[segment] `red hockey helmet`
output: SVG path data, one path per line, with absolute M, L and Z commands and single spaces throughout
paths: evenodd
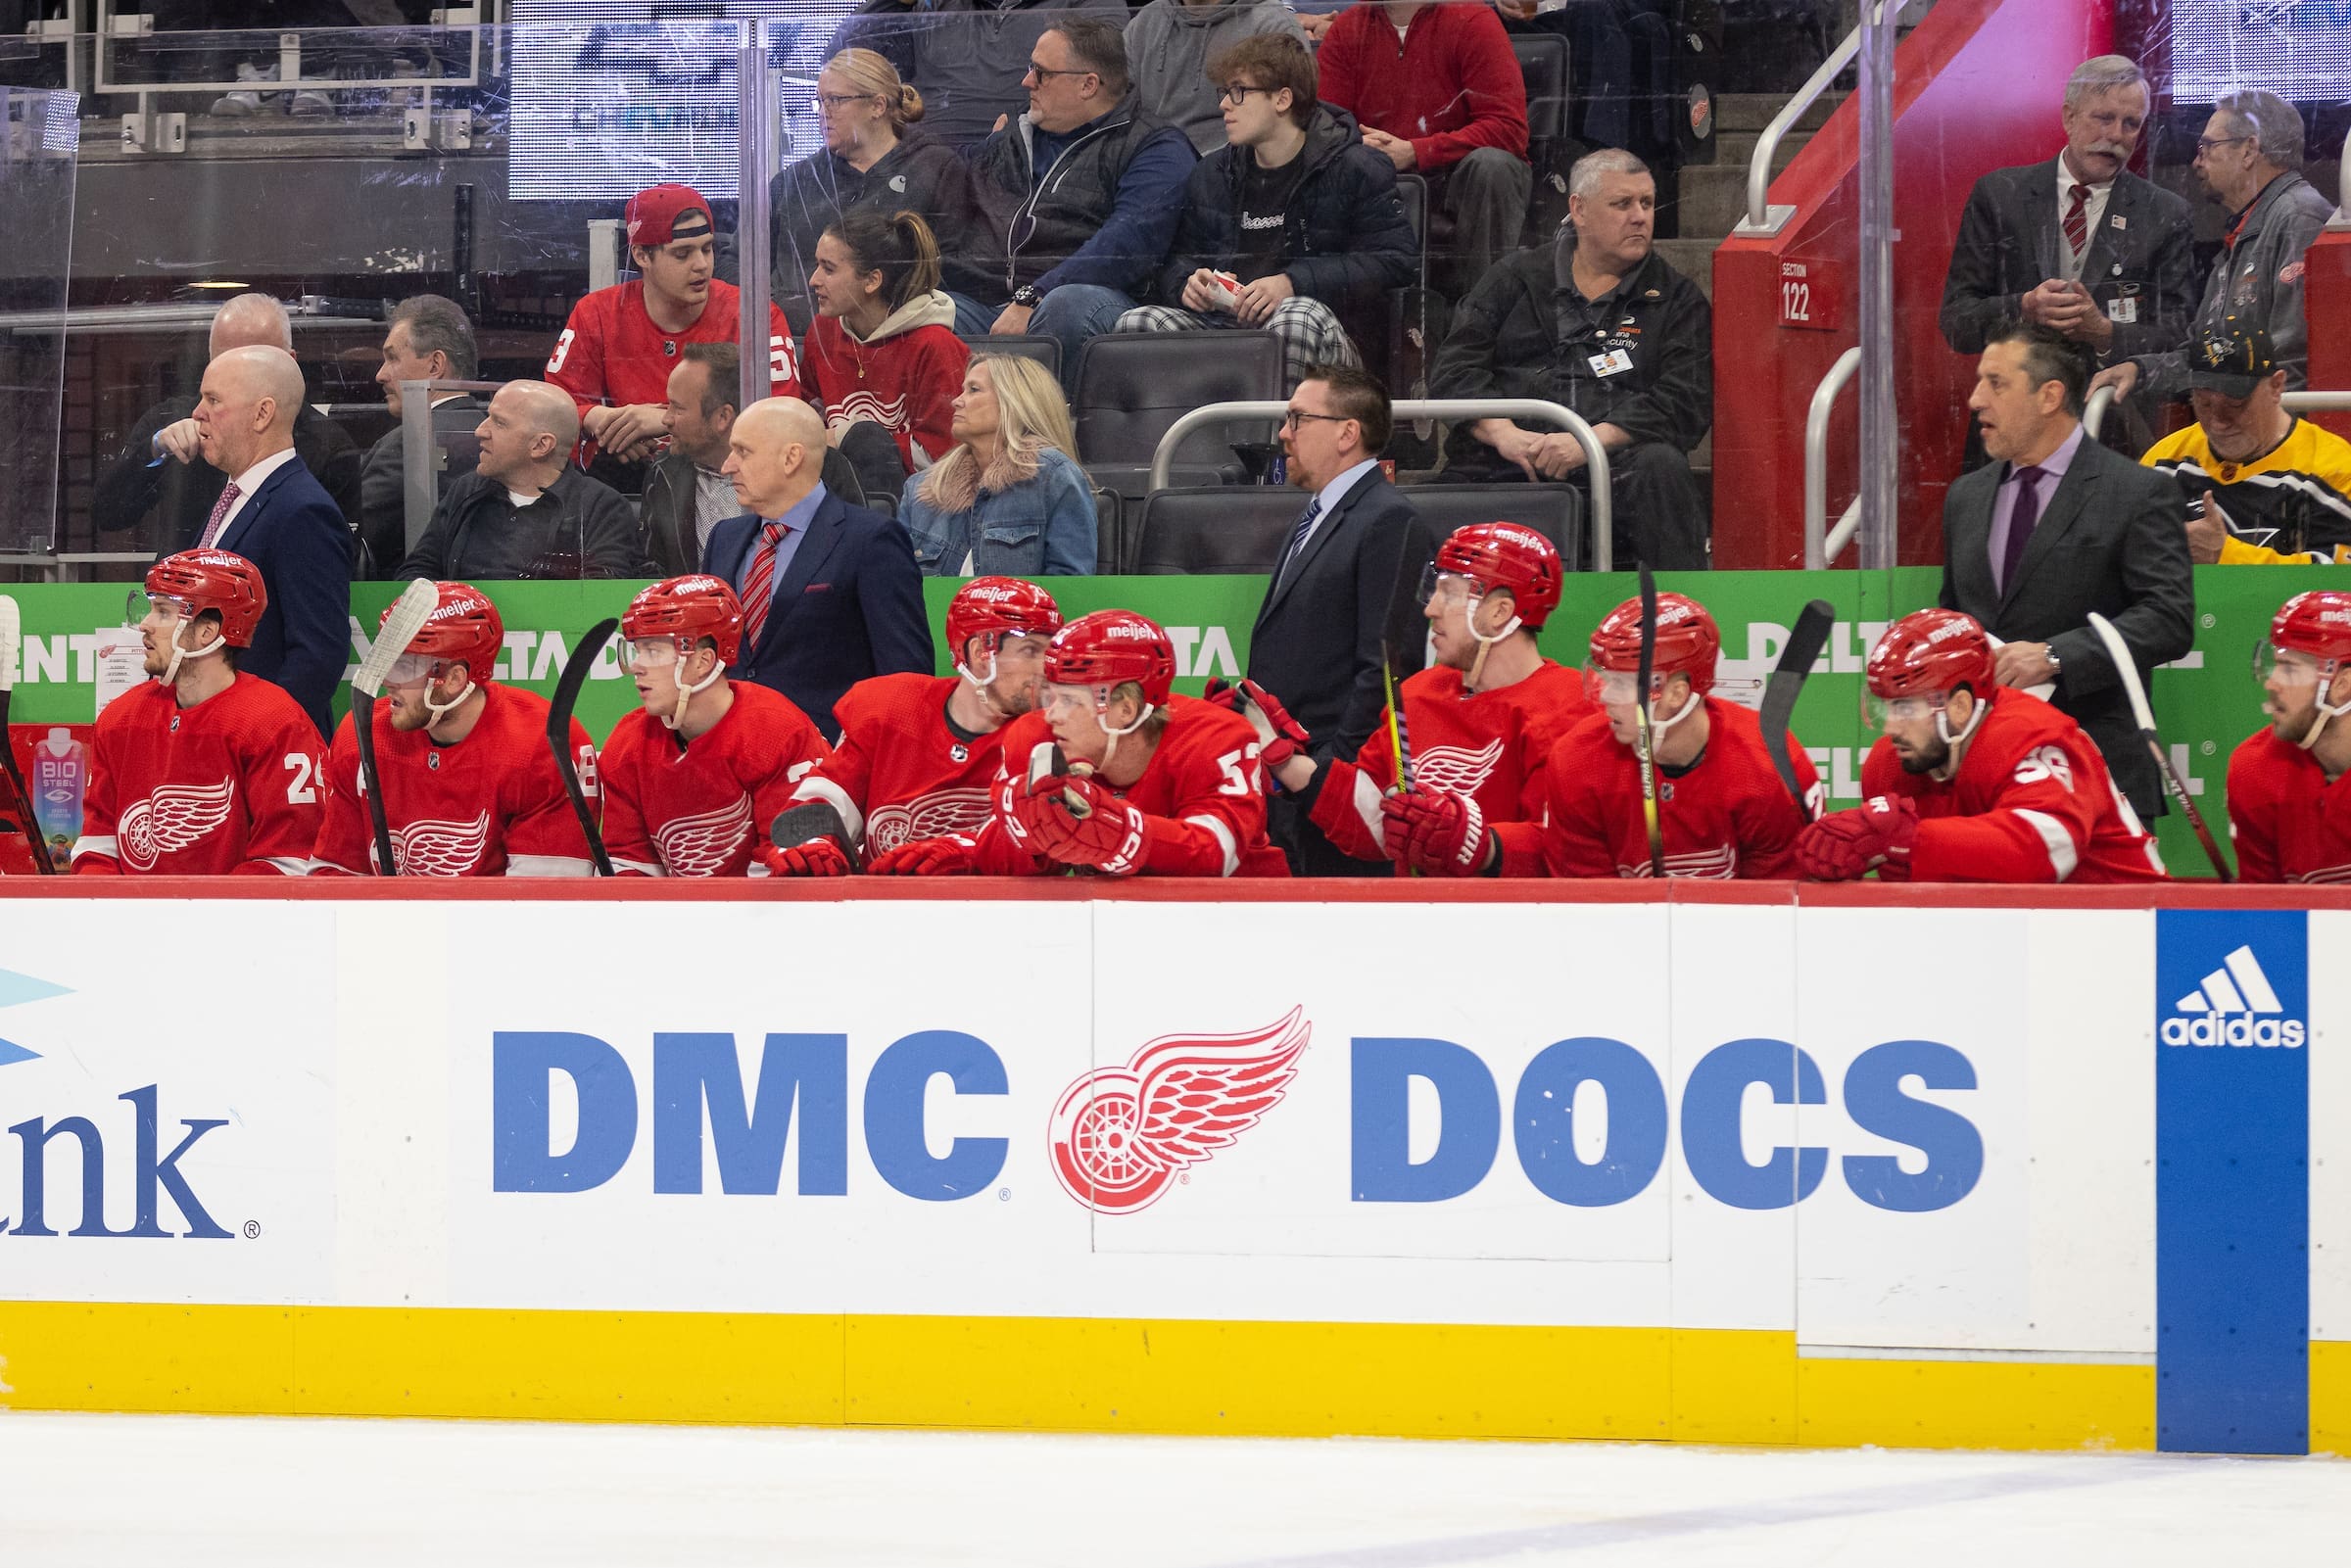
M 1535 530 L 1508 521 L 1465 525 L 1454 532 L 1438 548 L 1422 593 L 1424 600 L 1433 592 L 1436 575 L 1463 575 L 1478 584 L 1482 592 L 1506 590 L 1511 594 L 1519 621 L 1529 630 L 1539 630 L 1560 599 L 1562 579 L 1559 555 L 1551 542 Z
M 1918 611 L 1895 622 L 1879 640 L 1866 662 L 1867 692 L 1878 699 L 1936 696 L 1965 687 L 1980 701 L 1990 699 L 1995 684 L 1995 660 L 1990 640 L 1975 619 L 1956 611 L 1937 608 Z
M 2322 662 L 2351 661 L 2351 593 L 2334 590 L 2318 590 L 2299 594 L 2286 600 L 2272 620 L 2268 644 L 2270 648 L 2299 653 Z
M 744 613 L 734 590 L 719 578 L 704 574 L 688 574 L 648 585 L 634 597 L 619 620 L 622 637 L 631 642 L 673 639 L 690 647 L 704 637 L 713 640 L 721 665 L 735 665 L 740 652 Z
M 1173 642 L 1161 627 L 1139 613 L 1111 609 L 1093 612 L 1067 623 L 1053 636 L 1044 655 L 1043 680 L 1050 684 L 1109 688 L 1129 681 L 1140 683 L 1146 703 L 1156 707 L 1168 702 L 1176 670 Z
M 1661 685 L 1667 676 L 1682 674 L 1694 691 L 1703 694 L 1714 688 L 1721 637 L 1715 622 L 1703 606 L 1680 593 L 1659 592 L 1653 664 L 1654 681 Z M 1608 611 L 1589 639 L 1589 674 L 1639 671 L 1641 600 L 1634 596 Z M 1632 700 L 1628 683 L 1624 701 Z
M 1054 599 L 1044 589 L 1027 581 L 1005 576 L 985 576 L 973 579 L 954 594 L 945 614 L 945 632 L 951 657 L 960 662 L 970 640 L 976 637 L 1033 636 L 1050 639 L 1063 628 L 1063 616 Z M 987 645 L 991 651 L 997 643 L 992 641 Z
M 167 600 L 176 605 L 185 620 L 207 609 L 220 616 L 222 642 L 231 647 L 249 647 L 255 630 L 267 605 L 267 592 L 260 569 L 245 557 L 225 550 L 201 548 L 181 551 L 162 558 L 151 567 L 144 581 L 145 595 L 152 600 Z M 143 618 L 143 612 L 131 616 L 134 621 Z
M 492 601 L 469 584 L 451 582 L 435 582 L 439 603 L 404 652 L 435 660 L 464 665 L 474 685 L 489 684 L 504 641 L 503 620 Z M 384 617 L 389 618 L 391 606 L 387 606 Z

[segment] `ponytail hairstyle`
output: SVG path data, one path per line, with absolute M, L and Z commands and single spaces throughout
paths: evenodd
M 902 134 L 909 124 L 922 119 L 925 111 L 923 97 L 914 85 L 902 81 L 894 66 L 883 55 L 871 49 L 853 48 L 844 50 L 828 60 L 822 69 L 838 73 L 854 92 L 883 101 L 891 128 Z
M 871 208 L 850 209 L 826 227 L 825 233 L 840 243 L 848 254 L 852 273 L 859 277 L 878 270 L 883 276 L 882 296 L 892 312 L 938 288 L 941 275 L 937 247 L 933 232 L 922 216 L 908 210 L 885 216 Z

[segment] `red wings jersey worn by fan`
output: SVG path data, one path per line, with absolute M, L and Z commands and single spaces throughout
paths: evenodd
M 1863 795 L 1908 796 L 1922 819 L 1910 860 L 1910 879 L 1917 881 L 2052 882 L 2096 883 L 2164 879 L 2166 875 L 2154 840 L 2114 786 L 2100 751 L 2073 720 L 2026 691 L 2000 688 L 1948 784 L 1903 771 L 1888 737 L 1880 736 L 1863 763 Z
M 741 304 L 736 286 L 713 279 L 702 314 L 683 332 L 664 332 L 647 312 L 642 279 L 592 292 L 576 303 L 547 363 L 544 378 L 571 393 L 582 411 L 602 402 L 617 405 L 666 403 L 669 375 L 681 361 L 680 351 L 687 343 L 738 341 Z M 768 349 L 772 396 L 803 397 L 788 326 L 782 311 L 771 306 Z
M 2231 832 L 2237 855 L 2239 879 L 2248 882 L 2351 883 L 2351 783 L 2327 781 L 2324 768 L 2306 751 L 2265 728 L 2245 739 L 2232 753 L 2228 771 L 2227 793 Z
M 1544 801 L 1543 777 L 1557 740 L 1595 710 L 1579 674 L 1546 658 L 1534 674 L 1508 687 L 1474 694 L 1465 693 L 1462 670 L 1439 666 L 1415 673 L 1401 688 L 1407 743 L 1415 784 L 1474 798 L 1501 845 L 1501 876 L 1542 875 L 1540 822 Z M 1359 860 L 1387 860 L 1380 799 L 1396 783 L 1385 709 L 1355 762 L 1328 763 L 1309 816 L 1336 846 Z
M 319 828 L 322 758 L 315 727 L 281 687 L 241 673 L 227 689 L 185 710 L 168 688 L 150 682 L 109 703 L 96 724 L 81 835 L 72 851 L 72 868 L 76 874 L 181 875 L 304 875 Z
M 842 733 L 830 757 L 798 785 L 797 798 L 823 800 L 835 806 L 854 833 L 861 832 L 866 856 L 879 856 L 912 839 L 977 832 L 989 817 L 991 788 L 998 776 L 1007 726 L 983 736 L 965 736 L 948 727 L 945 704 L 962 678 L 903 673 L 857 682 L 834 706 Z
M 767 875 L 753 857 L 775 817 L 792 803 L 793 789 L 833 749 L 799 708 L 780 692 L 748 682 L 731 684 L 734 701 L 717 725 L 680 747 L 678 735 L 642 707 L 622 717 L 598 758 L 598 776 L 603 798 L 602 830 L 608 856 L 619 875 L 694 878 Z
M 487 702 L 473 730 L 456 745 L 436 745 L 423 731 L 394 732 L 386 709 L 379 708 L 373 736 L 387 819 L 400 875 L 420 877 L 590 876 L 589 849 L 547 744 L 549 700 L 526 690 L 493 683 L 483 688 Z M 367 875 L 376 856 L 368 813 L 360 788 L 358 747 L 350 715 L 337 728 L 328 767 L 329 791 L 312 862 L 317 875 Z M 594 805 L 597 789 L 594 750 L 576 719 L 569 733 L 584 791 Z
M 1794 844 L 1805 821 L 1770 760 L 1758 716 L 1741 706 L 1704 695 L 1708 736 L 1699 760 L 1677 776 L 1657 771 L 1658 814 L 1666 875 L 1670 878 L 1762 879 L 1795 877 Z M 1548 812 L 1542 837 L 1547 874 L 1559 878 L 1649 878 L 1651 868 L 1638 762 L 1634 749 L 1615 740 L 1605 712 L 1596 712 L 1559 740 L 1546 771 Z M 1791 736 L 1790 757 L 1799 782 L 1817 805 L 1818 778 L 1809 756 Z
M 1143 871 L 1147 875 L 1218 877 L 1288 877 L 1287 863 L 1266 834 L 1266 801 L 1255 730 L 1245 718 L 1199 699 L 1174 694 L 1168 704 L 1169 721 L 1141 777 L 1133 784 L 1109 790 L 1146 816 L 1163 820 Z M 1032 750 L 1054 744 L 1052 732 L 1040 712 L 1015 719 L 1003 732 L 1000 787 L 1025 788 Z M 978 871 L 991 875 L 1030 875 L 1059 871 L 1059 865 L 1031 855 L 1009 837 L 997 813 L 979 836 Z

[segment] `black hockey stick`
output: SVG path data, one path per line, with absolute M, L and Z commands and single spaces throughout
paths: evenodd
M 33 799 L 15 758 L 9 735 L 10 712 L 21 642 L 21 611 L 14 597 L 0 594 L 0 768 L 15 793 L 22 832 L 31 851 L 36 875 L 54 875 L 57 869 L 35 820 Z
M 2113 662 L 2131 705 L 2139 732 L 2167 786 L 2183 810 L 2221 881 L 2233 881 L 2234 874 L 2163 747 L 2141 681 L 2129 648 L 2114 626 L 2102 615 L 2091 611 L 2087 622 L 2100 640 Z
M 1656 635 L 1657 605 L 1654 576 L 1646 561 L 1637 561 L 1641 610 L 1636 701 L 1637 755 L 1652 877 L 1662 879 L 1665 876 L 1650 710 Z
M 438 592 L 433 582 L 421 579 L 410 582 L 395 602 L 353 678 L 351 716 L 360 764 L 361 788 L 367 808 L 375 851 L 377 876 L 399 876 L 374 746 L 373 724 L 377 703 L 391 668 L 423 627 L 438 603 Z
M 779 849 L 793 849 L 818 839 L 831 839 L 843 855 L 852 873 L 863 871 L 861 858 L 852 842 L 848 828 L 837 807 L 828 801 L 813 799 L 794 803 L 777 815 L 771 826 L 771 841 Z
M 1825 647 L 1834 625 L 1834 609 L 1826 600 L 1814 599 L 1802 608 L 1783 646 L 1780 657 L 1767 682 L 1760 712 L 1763 742 L 1778 775 L 1796 801 L 1800 816 L 1808 823 L 1813 818 L 1813 804 L 1798 781 L 1788 744 L 1790 723 L 1798 697 L 1807 677 Z
M 570 743 L 570 726 L 580 691 L 595 662 L 618 627 L 617 618 L 607 618 L 594 625 L 572 651 L 562 671 L 551 706 L 548 727 L 548 741 L 568 798 L 586 839 L 596 877 L 611 878 L 615 875 L 600 834 L 600 825 L 587 803 Z

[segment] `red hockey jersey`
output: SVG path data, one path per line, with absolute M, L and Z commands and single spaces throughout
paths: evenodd
M 1541 820 L 1544 802 L 1543 777 L 1556 740 L 1594 710 L 1579 674 L 1546 658 L 1532 675 L 1512 685 L 1472 694 L 1464 691 L 1463 671 L 1440 665 L 1410 676 L 1401 689 L 1407 742 L 1415 784 L 1474 797 L 1501 845 L 1501 876 L 1542 875 Z M 1385 709 L 1354 764 L 1335 760 L 1324 767 L 1310 817 L 1334 845 L 1357 859 L 1387 860 L 1380 799 L 1396 782 Z
M 741 302 L 736 286 L 713 279 L 702 314 L 683 332 L 665 333 L 647 312 L 642 279 L 589 293 L 575 305 L 547 363 L 544 378 L 571 393 L 582 411 L 600 403 L 619 405 L 666 403 L 669 376 L 680 361 L 680 348 L 690 343 L 738 341 Z M 768 351 L 772 396 L 803 397 L 785 316 L 771 304 Z
M 2327 781 L 2324 769 L 2309 753 L 2266 727 L 2245 739 L 2232 753 L 2227 776 L 2228 808 L 2239 878 L 2244 882 L 2351 883 L 2351 783 Z
M 699 878 L 767 874 L 753 855 L 767 840 L 768 826 L 791 802 L 792 789 L 832 749 L 799 708 L 780 692 L 752 683 L 733 683 L 731 708 L 712 728 L 681 746 L 678 735 L 641 707 L 617 722 L 598 760 L 606 849 L 617 875 Z
M 912 839 L 978 832 L 990 813 L 990 789 L 998 776 L 1006 727 L 976 736 L 957 734 L 946 722 L 946 703 L 962 678 L 901 673 L 857 682 L 834 706 L 841 729 L 840 743 L 797 787 L 797 798 L 824 800 L 836 806 L 870 859 Z
M 549 699 L 521 689 L 492 683 L 483 689 L 488 701 L 467 737 L 452 745 L 436 744 L 423 731 L 394 732 L 386 706 L 376 712 L 373 741 L 399 875 L 422 877 L 588 876 L 592 870 L 587 843 L 547 745 Z M 352 719 L 347 713 L 337 730 L 327 769 L 329 791 L 312 860 L 314 873 L 328 875 L 367 875 L 376 862 L 370 819 L 360 787 L 358 748 Z M 594 751 L 575 718 L 569 733 L 584 791 L 593 809 L 597 789 Z
M 2074 721 L 2041 699 L 2020 689 L 2000 689 L 1966 748 L 1956 774 L 1948 784 L 1903 771 L 1889 738 L 1880 736 L 1864 761 L 1861 784 L 1865 796 L 1908 796 L 1923 819 L 1910 859 L 1912 881 L 2053 882 L 2093 883 L 2163 879 L 2165 873 L 2156 844 L 2113 784 L 2100 751 Z
M 1665 871 L 1669 878 L 1760 879 L 1794 877 L 1794 842 L 1806 821 L 1771 762 L 1755 713 L 1709 695 L 1703 698 L 1709 733 L 1700 759 L 1678 775 L 1657 771 L 1658 814 Z M 1605 712 L 1595 712 L 1556 744 L 1547 769 L 1548 814 L 1542 838 L 1548 875 L 1560 878 L 1652 877 L 1638 761 L 1633 748 L 1616 741 Z M 1812 761 L 1791 735 L 1789 755 L 1799 781 L 1817 810 L 1820 788 Z
M 806 335 L 804 372 L 811 393 L 836 435 L 856 420 L 871 421 L 891 432 L 909 472 L 919 471 L 945 454 L 955 443 L 950 430 L 953 401 L 960 394 L 972 351 L 953 331 L 953 304 L 943 294 L 936 293 L 913 300 L 882 324 L 871 341 L 859 342 L 835 317 L 817 317 Z
M 1287 861 L 1267 839 L 1264 784 L 1255 729 L 1239 715 L 1201 700 L 1175 694 L 1168 704 L 1169 721 L 1141 777 L 1130 785 L 1110 790 L 1148 817 L 1163 819 L 1162 847 L 1141 870 L 1146 875 L 1219 877 L 1287 877 Z M 1006 832 L 1000 804 L 979 836 L 978 871 L 990 875 L 1051 875 L 1065 869 L 1058 863 L 1030 854 Z M 1004 731 L 999 789 L 1025 786 L 1032 750 L 1054 743 L 1052 732 L 1040 712 L 1016 718 Z
M 110 702 L 96 723 L 81 835 L 72 850 L 72 870 L 79 875 L 303 875 L 319 826 L 320 747 L 314 724 L 281 688 L 242 672 L 225 690 L 183 710 L 171 689 L 151 681 Z

